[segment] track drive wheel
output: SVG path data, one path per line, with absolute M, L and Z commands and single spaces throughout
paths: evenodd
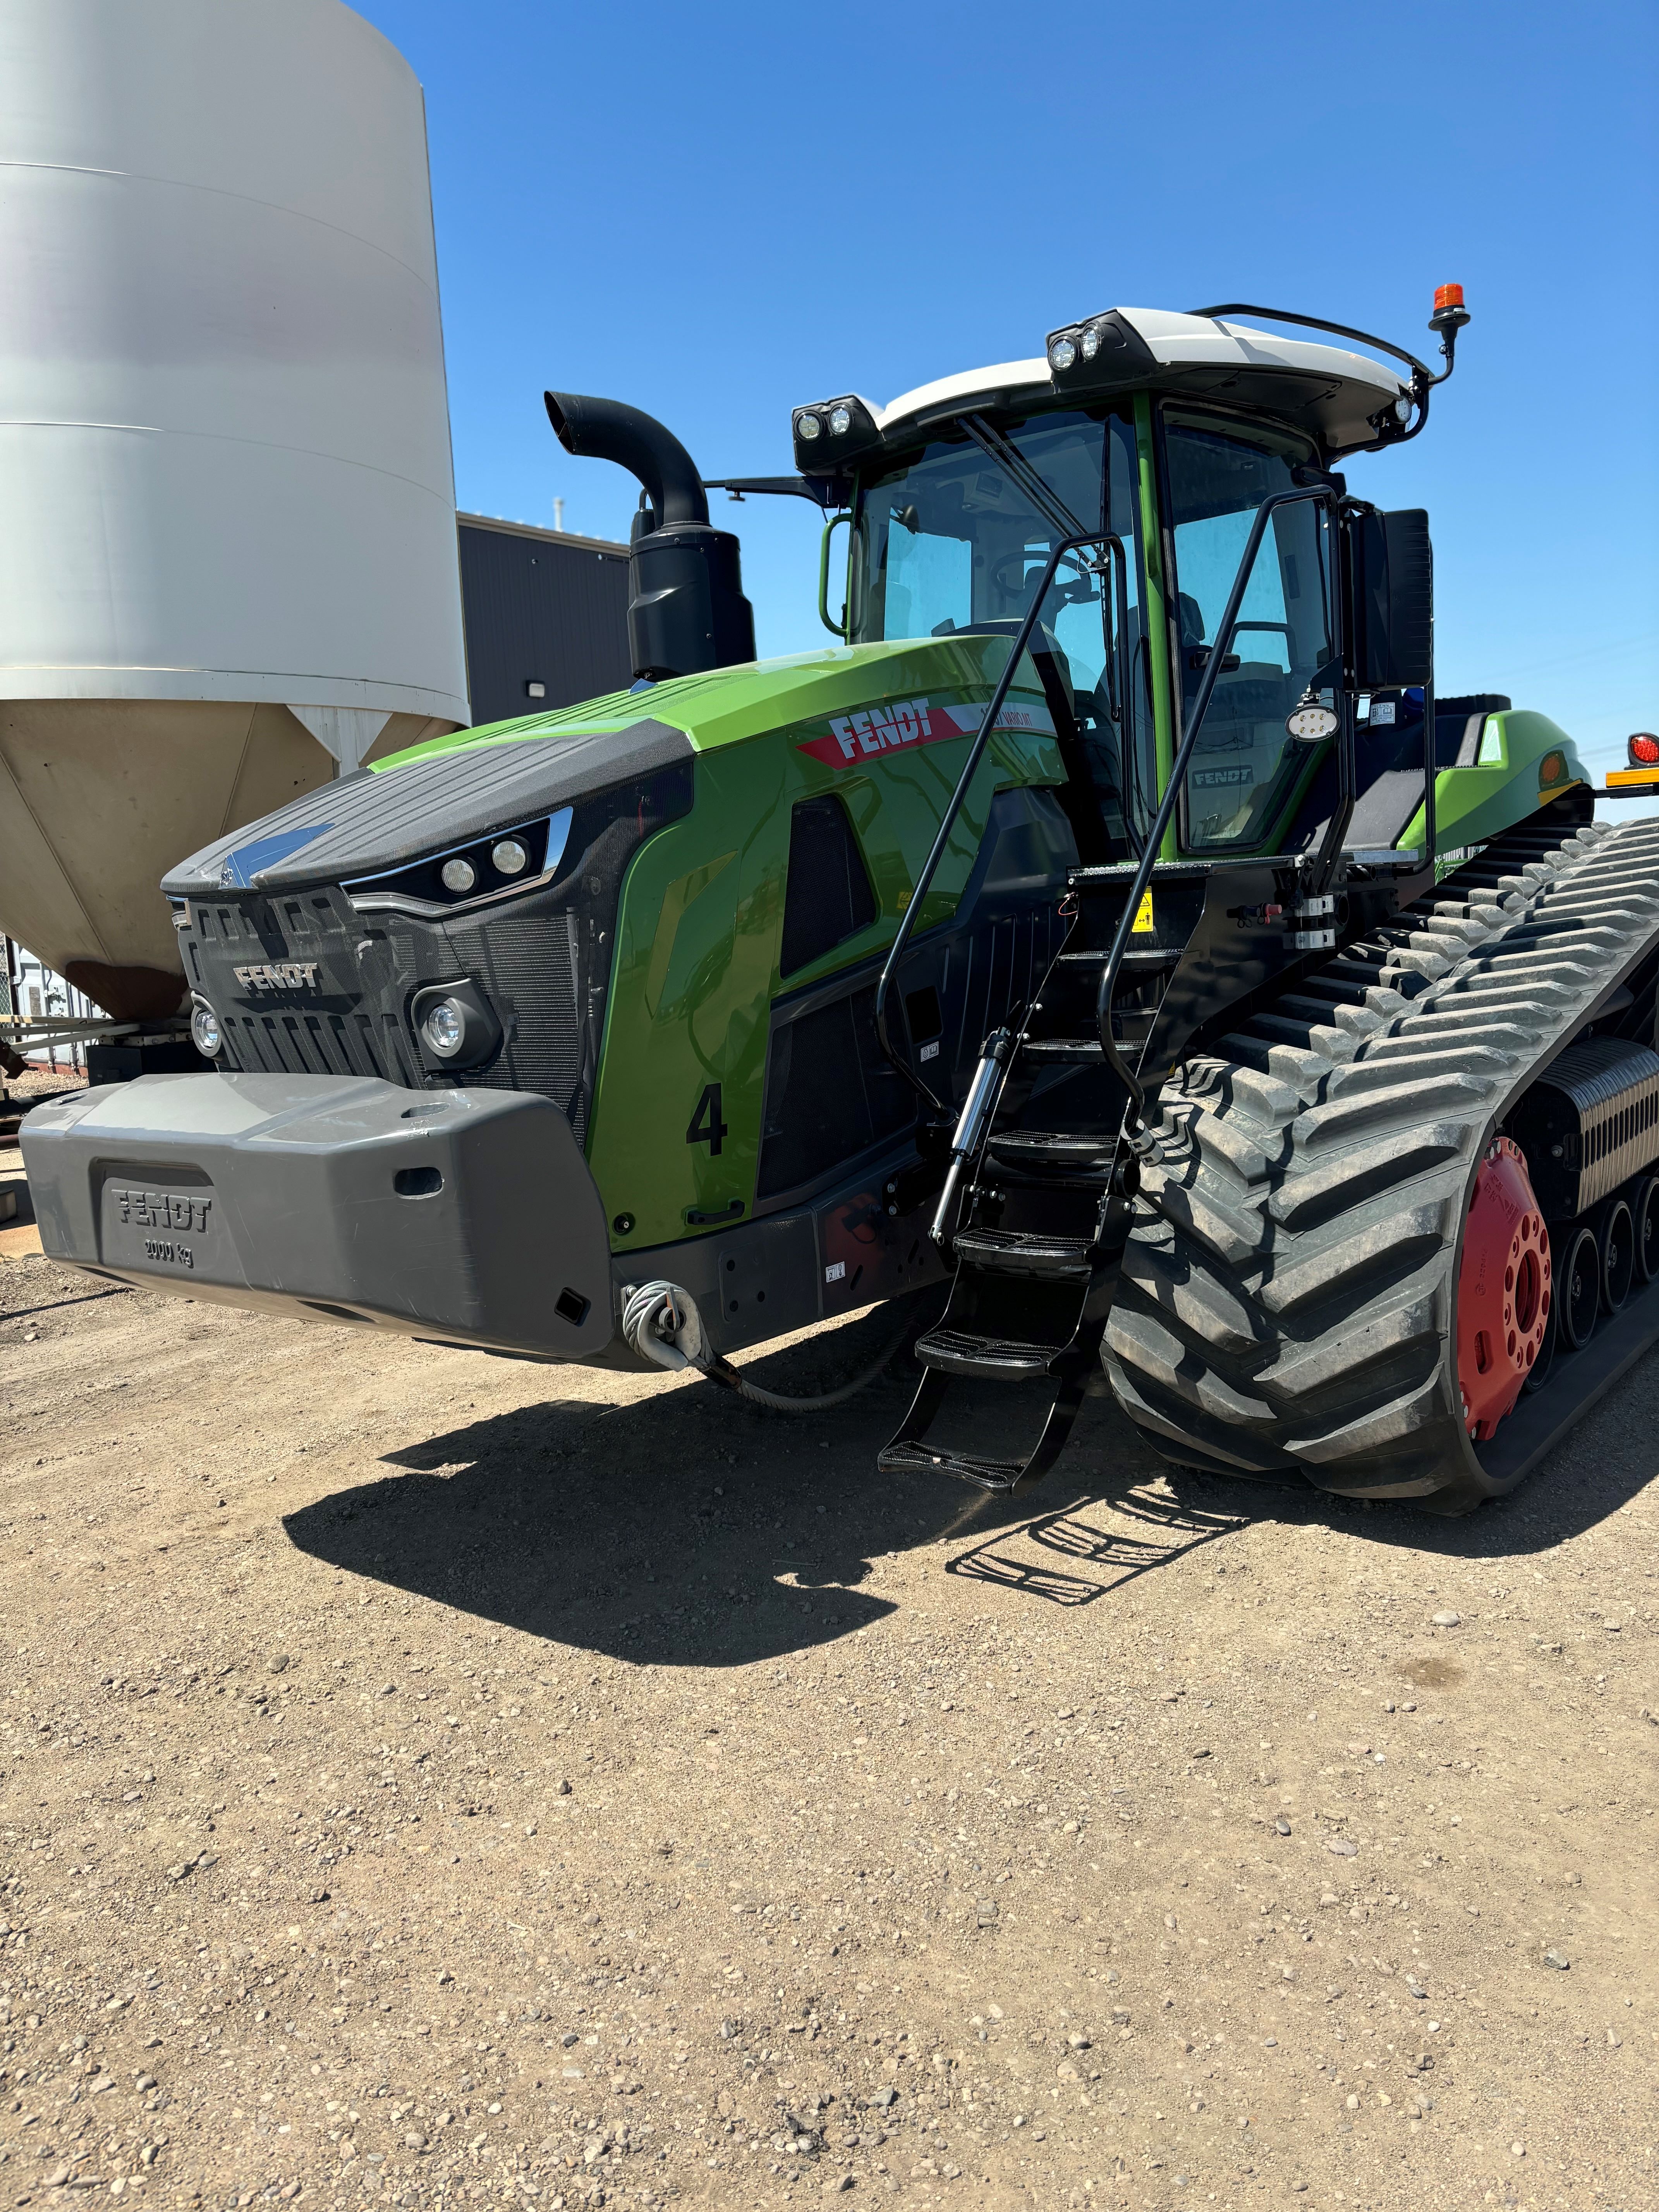
M 1464 1419 L 1472 1439 L 1486 1441 L 1514 1406 L 1545 1344 L 1553 1297 L 1548 1233 L 1533 1192 L 1522 1152 L 1510 1139 L 1496 1139 L 1477 1173 L 1465 1228 L 1457 1298 L 1458 1375 Z

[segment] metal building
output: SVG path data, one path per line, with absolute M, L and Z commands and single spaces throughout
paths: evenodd
M 159 878 L 181 854 L 380 752 L 469 720 L 446 387 L 421 87 L 393 46 L 339 0 L 7 0 L 0 19 L 0 926 L 112 1014 L 146 1020 L 173 1012 L 184 988 Z
M 628 686 L 632 679 L 626 621 L 629 585 L 627 546 L 465 513 L 457 517 L 472 721 L 484 725 L 592 698 Z

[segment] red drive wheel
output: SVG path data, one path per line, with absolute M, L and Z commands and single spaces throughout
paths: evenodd
M 1511 1140 L 1500 1137 L 1490 1148 L 1477 1176 L 1466 1227 L 1458 1286 L 1456 1328 L 1459 1376 L 1463 1414 L 1472 1438 L 1487 1440 L 1514 1405 L 1544 1343 L 1552 1302 L 1551 1261 L 1547 1232 L 1529 1182 L 1524 1156 Z

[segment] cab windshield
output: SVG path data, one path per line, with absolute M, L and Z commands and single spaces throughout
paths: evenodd
M 854 517 L 848 635 L 851 643 L 1018 632 L 1056 543 L 1083 530 L 1111 530 L 1127 546 L 1124 586 L 1130 635 L 1116 636 L 1117 582 L 1106 590 L 1091 548 L 1063 556 L 1032 644 L 1063 695 L 1064 715 L 1081 750 L 1109 836 L 1121 837 L 1125 795 L 1123 750 L 1143 754 L 1139 793 L 1152 792 L 1150 707 L 1139 639 L 1142 591 L 1134 550 L 1134 434 L 1126 420 L 1066 412 L 997 423 L 994 434 L 1024 467 L 1002 461 L 963 431 L 945 432 L 902 465 L 862 481 Z

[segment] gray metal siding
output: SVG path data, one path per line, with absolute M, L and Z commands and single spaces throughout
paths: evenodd
M 624 689 L 632 680 L 626 626 L 629 569 L 624 548 L 462 516 L 457 523 L 471 702 L 475 726 L 517 718 Z M 526 688 L 532 680 L 546 684 L 545 698 L 532 699 Z

